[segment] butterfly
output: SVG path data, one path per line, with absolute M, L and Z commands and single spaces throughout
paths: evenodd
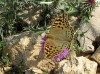
M 61 13 L 63 14 L 58 15 L 54 20 L 52 23 L 50 30 L 51 31 L 47 34 L 46 35 L 45 37 L 47 38 L 44 44 L 44 54 L 46 58 L 51 59 L 55 56 L 61 53 L 63 53 L 64 49 L 63 51 L 64 48 L 69 49 L 71 49 L 72 42 L 74 35 L 74 27 L 73 26 L 69 24 L 68 19 L 68 15 L 65 13 Z

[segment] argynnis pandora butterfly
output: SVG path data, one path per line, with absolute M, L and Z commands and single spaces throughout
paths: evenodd
M 60 57 L 65 57 L 66 55 L 64 52 L 64 51 L 67 52 L 67 55 L 70 50 L 66 51 L 66 49 L 71 49 L 71 46 L 74 35 L 74 27 L 73 26 L 69 24 L 68 19 L 68 15 L 64 13 L 63 13 L 61 14 L 56 18 L 54 20 L 52 23 L 49 34 L 46 34 L 46 38 L 43 39 L 45 40 L 44 44 L 43 49 L 44 47 L 44 53 L 45 57 L 49 59 L 56 58 L 58 54 Z

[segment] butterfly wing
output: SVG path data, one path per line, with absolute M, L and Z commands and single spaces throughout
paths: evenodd
M 56 17 L 52 23 L 52 25 L 50 29 L 50 34 L 51 34 L 61 40 L 66 40 L 71 41 L 73 39 L 74 33 L 74 27 L 70 25 L 69 24 L 68 19 L 68 15 L 63 13 L 64 14 L 59 15 L 57 18 Z
M 51 59 L 55 56 L 63 52 L 63 48 L 70 48 L 70 44 L 71 46 L 70 42 L 66 41 L 62 41 L 48 38 L 45 43 L 44 48 L 44 54 L 47 58 Z

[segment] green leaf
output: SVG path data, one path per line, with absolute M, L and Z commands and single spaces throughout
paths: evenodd
M 2 47 L 6 45 L 5 42 L 0 42 L 0 47 Z

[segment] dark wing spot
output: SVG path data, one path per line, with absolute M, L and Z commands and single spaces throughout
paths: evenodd
M 60 28 L 63 30 L 63 27 L 59 26 L 57 27 Z

